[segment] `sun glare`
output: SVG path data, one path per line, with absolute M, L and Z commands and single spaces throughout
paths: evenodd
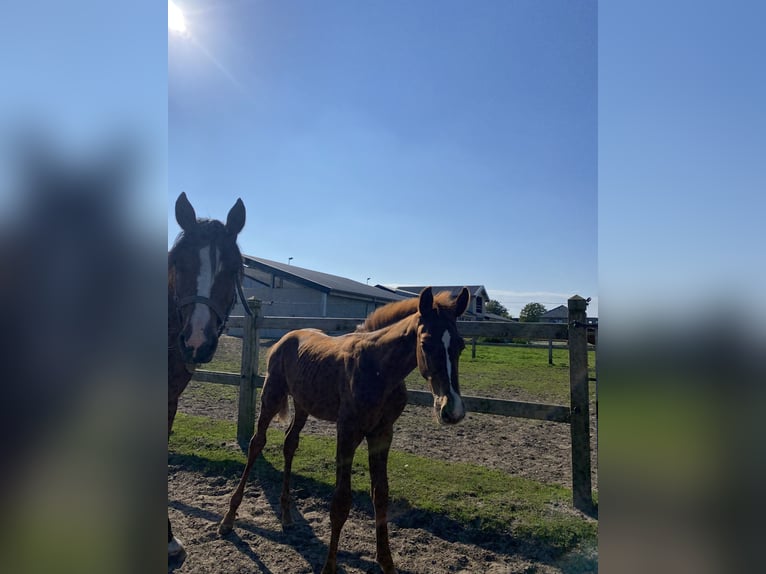
M 168 26 L 169 30 L 178 33 L 182 33 L 186 32 L 185 18 L 179 7 L 170 0 L 168 3 Z

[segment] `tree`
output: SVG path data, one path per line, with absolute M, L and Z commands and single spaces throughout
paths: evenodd
M 499 302 L 491 299 L 486 302 L 485 308 L 485 312 L 499 315 L 506 318 L 512 318 L 506 307 Z
M 540 318 L 548 310 L 541 304 L 536 302 L 532 302 L 525 305 L 520 312 L 519 319 L 523 322 L 538 322 Z

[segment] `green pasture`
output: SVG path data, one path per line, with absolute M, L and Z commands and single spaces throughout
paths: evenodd
M 439 533 L 457 533 L 465 542 L 487 543 L 492 540 L 512 540 L 515 548 L 537 560 L 557 563 L 565 572 L 590 572 L 596 569 L 597 522 L 573 510 L 571 489 L 515 477 L 503 472 L 471 464 L 447 462 L 392 451 L 389 464 L 391 492 L 391 521 L 402 526 L 427 522 Z M 517 398 L 560 404 L 569 403 L 568 351 L 554 348 L 553 365 L 548 365 L 548 349 L 479 345 L 474 359 L 469 344 L 462 355 L 460 365 L 462 394 Z M 235 422 L 178 414 L 170 442 L 171 461 L 213 476 L 239 478 L 246 457 L 236 443 Z M 330 499 L 335 479 L 335 442 L 332 438 L 304 435 L 294 463 L 294 487 L 296 499 L 304 492 Z M 250 479 L 264 488 L 278 489 L 281 483 L 283 431 L 270 428 L 266 447 Z M 369 483 L 366 447 L 363 442 L 355 458 L 352 482 L 356 507 L 373 509 L 368 495 Z M 218 371 L 239 372 L 241 341 L 224 337 L 214 362 L 205 368 Z M 237 401 L 237 387 L 202 383 L 189 389 L 186 393 L 203 395 L 208 399 Z M 425 388 L 425 383 L 416 371 L 407 378 L 408 388 Z M 264 374 L 269 341 L 261 349 L 259 371 Z M 595 353 L 589 354 L 589 368 L 594 376 Z
M 553 348 L 553 365 L 548 364 L 548 348 L 536 348 L 482 345 L 477 345 L 476 357 L 472 358 L 470 342 L 461 355 L 459 371 L 462 394 L 505 398 L 511 395 L 526 400 L 565 405 L 569 404 L 569 361 L 568 350 Z M 240 372 L 241 340 L 225 336 L 214 359 L 205 369 L 228 372 Z M 426 383 L 415 369 L 406 379 L 407 387 L 413 389 L 426 389 Z M 259 373 L 266 374 L 266 357 L 272 341 L 267 341 L 261 346 Z M 589 376 L 595 376 L 595 352 L 589 351 Z M 591 383 L 591 394 L 595 396 L 595 386 Z
M 477 345 L 475 358 L 472 358 L 470 343 L 461 355 L 459 367 L 461 394 L 505 398 L 511 391 L 527 400 L 565 405 L 569 403 L 569 360 L 568 349 L 553 349 L 553 365 L 548 364 L 548 349 L 541 348 Z M 419 389 L 426 389 L 426 384 L 416 370 L 406 379 L 408 388 Z M 589 352 L 589 368 L 591 376 L 595 376 L 595 352 Z
M 428 522 L 438 534 L 459 534 L 466 542 L 491 543 L 502 537 L 513 541 L 514 548 L 532 558 L 546 561 L 563 559 L 572 560 L 572 551 L 579 548 L 594 548 L 597 536 L 597 522 L 571 510 L 572 490 L 558 486 L 542 484 L 471 464 L 443 462 L 392 450 L 389 462 L 391 522 L 404 526 Z M 171 462 L 211 475 L 237 479 L 247 458 L 232 438 L 236 435 L 235 423 L 179 414 L 169 444 Z M 293 495 L 299 499 L 307 492 L 330 500 L 335 480 L 335 441 L 330 438 L 304 435 L 293 465 Z M 268 442 L 251 475 L 251 482 L 256 482 L 259 488 L 278 491 L 281 487 L 283 431 L 268 430 Z M 366 446 L 363 442 L 356 454 L 353 467 L 352 484 L 356 505 L 372 513 L 372 504 L 369 498 L 369 479 Z M 582 565 L 586 572 L 594 564 Z

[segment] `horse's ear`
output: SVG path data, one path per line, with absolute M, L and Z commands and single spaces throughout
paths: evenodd
M 195 211 L 184 192 L 182 192 L 177 199 L 175 206 L 175 211 L 176 219 L 180 227 L 185 231 L 191 230 L 196 224 L 197 220 Z
M 461 291 L 456 300 L 455 306 L 456 316 L 459 317 L 467 310 L 470 299 L 470 292 L 465 286 Z
M 432 289 L 430 286 L 423 289 L 420 294 L 418 308 L 421 316 L 426 316 L 433 312 L 433 296 Z
M 244 227 L 246 216 L 246 212 L 244 204 L 240 198 L 238 198 L 235 204 L 228 213 L 226 224 L 227 231 L 232 235 L 236 236 Z

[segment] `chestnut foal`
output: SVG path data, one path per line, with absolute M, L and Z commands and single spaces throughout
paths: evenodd
M 231 497 L 229 509 L 219 526 L 219 533 L 231 532 L 252 466 L 266 443 L 266 431 L 274 416 L 287 417 L 288 396 L 292 396 L 295 411 L 284 442 L 285 466 L 281 499 L 282 524 L 291 523 L 289 484 L 292 460 L 299 443 L 299 435 L 309 416 L 337 423 L 336 484 L 331 506 L 331 538 L 323 574 L 335 573 L 340 534 L 351 507 L 351 471 L 354 454 L 363 438 L 368 442 L 371 494 L 375 510 L 377 561 L 386 574 L 396 573 L 390 550 L 387 525 L 388 487 L 387 464 L 394 423 L 408 402 L 404 379 L 416 366 L 429 384 L 434 397 L 434 413 L 440 423 L 456 424 L 466 416 L 458 382 L 458 360 L 465 343 L 457 331 L 456 320 L 467 308 L 470 296 L 465 287 L 454 301 L 447 291 L 434 296 L 429 286 L 416 298 L 389 304 L 375 311 L 354 333 L 333 338 L 313 328 L 291 331 L 272 347 L 268 360 L 268 370 L 261 397 L 261 408 L 255 433 L 249 444 L 248 460 L 239 484 Z

